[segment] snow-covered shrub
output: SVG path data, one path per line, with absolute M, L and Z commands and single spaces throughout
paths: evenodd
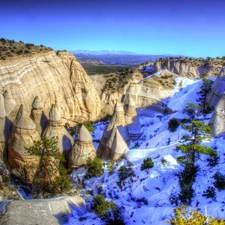
M 194 196 L 194 188 L 193 190 L 192 185 L 190 185 L 188 186 L 183 187 L 182 186 L 181 191 L 179 195 L 179 199 L 182 204 L 190 204 L 192 199 Z
M 215 182 L 213 183 L 215 187 L 219 190 L 224 190 L 225 188 L 225 175 L 221 174 L 220 172 L 216 172 L 213 177 L 215 180 Z
M 204 196 L 207 198 L 212 198 L 214 201 L 216 198 L 216 194 L 215 189 L 216 188 L 212 187 L 209 186 L 206 191 L 203 191 L 205 192 L 201 195 Z
M 131 177 L 135 175 L 133 169 L 130 167 L 121 166 L 118 171 L 118 175 L 120 180 L 120 182 L 124 180 L 129 177 Z
M 169 131 L 174 132 L 176 131 L 179 125 L 179 122 L 175 119 L 171 119 L 168 124 Z
M 144 169 L 152 168 L 154 165 L 154 163 L 151 158 L 146 158 L 141 166 L 141 170 L 146 170 Z

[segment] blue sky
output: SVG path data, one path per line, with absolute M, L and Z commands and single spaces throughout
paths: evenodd
M 116 0 L 112 1 L 104 0 L 85 0 L 81 1 L 71 0 L 21 0 L 13 1 L 8 0 L 7 2 L 0 1 L 0 36 L 9 39 L 19 40 L 30 43 L 41 44 L 51 47 L 56 50 L 62 49 L 71 50 L 89 49 L 100 50 L 107 50 L 128 51 L 146 54 L 177 54 L 198 57 L 215 56 L 225 56 L 225 1 L 220 1 L 216 0 L 212 1 L 189 0 L 156 0 L 158 1 L 144 0 L 131 1 L 125 0 Z

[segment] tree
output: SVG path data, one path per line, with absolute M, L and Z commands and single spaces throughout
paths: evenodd
M 210 147 L 203 145 L 199 144 L 201 143 L 203 139 L 210 139 L 211 137 L 211 129 L 208 125 L 201 121 L 195 118 L 195 111 L 196 107 L 194 103 L 189 103 L 188 105 L 185 109 L 184 112 L 189 113 L 192 119 L 187 120 L 185 123 L 182 123 L 183 128 L 188 131 L 189 131 L 191 135 L 186 135 L 182 138 L 184 142 L 184 144 L 179 145 L 179 149 L 183 152 L 184 152 L 186 156 L 187 157 L 183 158 L 183 162 L 187 163 L 191 163 L 194 166 L 195 163 L 196 153 L 209 155 L 212 157 L 217 157 L 217 152 L 216 152 Z M 188 106 L 192 106 L 192 108 L 188 107 Z
M 213 109 L 213 107 L 210 107 L 206 100 L 207 95 L 208 95 L 211 90 L 212 84 L 213 82 L 211 80 L 207 79 L 204 77 L 203 78 L 203 83 L 201 87 L 200 88 L 201 90 L 196 94 L 200 94 L 200 96 L 197 100 L 198 103 L 199 101 L 199 105 L 201 108 L 200 110 L 204 115 L 211 112 Z
M 36 170 L 33 180 L 33 195 L 36 197 L 39 193 L 43 192 L 43 197 L 45 197 L 47 191 L 55 192 L 57 190 L 54 190 L 56 187 L 63 184 L 62 180 L 65 180 L 67 184 L 69 177 L 65 174 L 65 170 L 63 170 L 63 162 L 65 162 L 64 156 L 60 152 L 58 145 L 58 137 L 49 138 L 45 137 L 41 137 L 41 140 L 35 141 L 33 146 L 26 148 L 27 154 L 34 155 L 39 157 L 39 164 L 32 164 L 29 169 Z M 62 191 L 63 187 L 58 188 Z

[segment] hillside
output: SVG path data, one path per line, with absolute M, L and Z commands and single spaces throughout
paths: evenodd
M 29 43 L 25 43 L 21 41 L 19 42 L 13 41 L 15 40 L 10 40 L 2 38 L 0 38 L 0 60 L 6 60 L 6 59 L 14 57 L 31 55 L 37 53 L 44 53 L 53 50 L 51 48 L 41 45 L 40 46 Z
M 108 201 L 113 200 L 119 208 L 122 214 L 125 224 L 129 225 L 138 224 L 155 224 L 166 225 L 168 220 L 172 218 L 176 205 L 172 198 L 180 192 L 180 187 L 178 178 L 176 174 L 183 170 L 183 166 L 177 161 L 177 157 L 183 155 L 176 147 L 183 135 L 188 134 L 180 125 L 175 132 L 168 131 L 168 123 L 173 117 L 181 120 L 188 117 L 182 111 L 188 102 L 196 102 L 202 81 L 200 80 L 193 81 L 186 78 L 177 78 L 174 90 L 173 95 L 163 101 L 173 110 L 173 114 L 165 115 L 151 109 L 138 110 L 138 117 L 141 123 L 142 137 L 138 140 L 130 142 L 129 149 L 125 153 L 127 160 L 122 160 L 114 164 L 113 172 L 109 172 L 108 167 L 104 166 L 104 174 L 97 178 L 93 178 L 83 181 L 84 186 L 81 192 L 89 203 L 92 199 L 90 191 L 94 194 L 106 195 Z M 199 210 L 204 214 L 225 219 L 224 212 L 224 204 L 225 190 L 215 189 L 215 197 L 208 198 L 204 195 L 208 187 L 214 187 L 215 180 L 213 177 L 218 170 L 224 175 L 224 152 L 223 146 L 225 143 L 224 139 L 218 138 L 203 141 L 205 145 L 210 146 L 217 151 L 219 158 L 218 164 L 214 166 L 210 166 L 208 160 L 209 156 L 201 155 L 195 164 L 199 167 L 195 182 L 193 183 L 194 195 L 189 208 Z M 96 224 L 104 224 L 89 208 L 89 212 L 84 214 L 80 217 L 75 210 L 68 218 L 68 222 L 62 223 L 67 225 L 78 224 L 90 224 L 94 219 Z M 130 167 L 134 172 L 134 176 L 130 175 L 122 183 L 118 175 L 120 166 Z M 100 122 L 95 125 L 95 131 L 92 135 L 96 141 L 96 148 L 106 124 Z M 140 170 L 144 159 L 151 157 L 154 163 L 154 167 L 150 169 Z M 72 173 L 75 181 L 75 185 L 80 185 L 77 182 L 77 176 L 82 177 L 85 171 L 80 169 Z M 209 113 L 206 117 L 200 116 L 198 119 L 208 123 L 211 116 Z M 182 82 L 182 89 L 178 84 Z

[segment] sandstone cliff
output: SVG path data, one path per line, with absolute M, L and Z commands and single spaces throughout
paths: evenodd
M 160 59 L 155 62 L 154 67 L 152 71 L 152 73 L 154 73 L 160 70 L 168 70 L 176 74 L 180 74 L 178 75 L 183 76 L 193 79 L 197 79 L 200 78 L 203 74 L 207 76 L 208 77 L 213 77 L 218 75 L 221 69 L 223 64 L 223 60 L 221 59 L 212 59 L 206 60 L 202 59 L 180 58 L 166 58 L 164 59 Z
M 16 105 L 9 117 L 12 120 L 14 120 L 19 107 L 22 104 L 27 109 L 31 108 L 34 99 L 37 95 L 43 102 L 43 111 L 47 116 L 52 104 L 53 104 L 57 101 L 60 107 L 59 110 L 64 121 L 69 123 L 80 122 L 86 120 L 96 120 L 98 117 L 101 109 L 100 100 L 90 78 L 85 72 L 72 53 L 64 52 L 60 52 L 57 54 L 53 51 L 49 51 L 42 53 L 38 53 L 28 56 L 14 58 L 10 58 L 4 61 L 0 60 L 0 82 L 4 90 L 10 90 L 12 97 L 15 101 Z

